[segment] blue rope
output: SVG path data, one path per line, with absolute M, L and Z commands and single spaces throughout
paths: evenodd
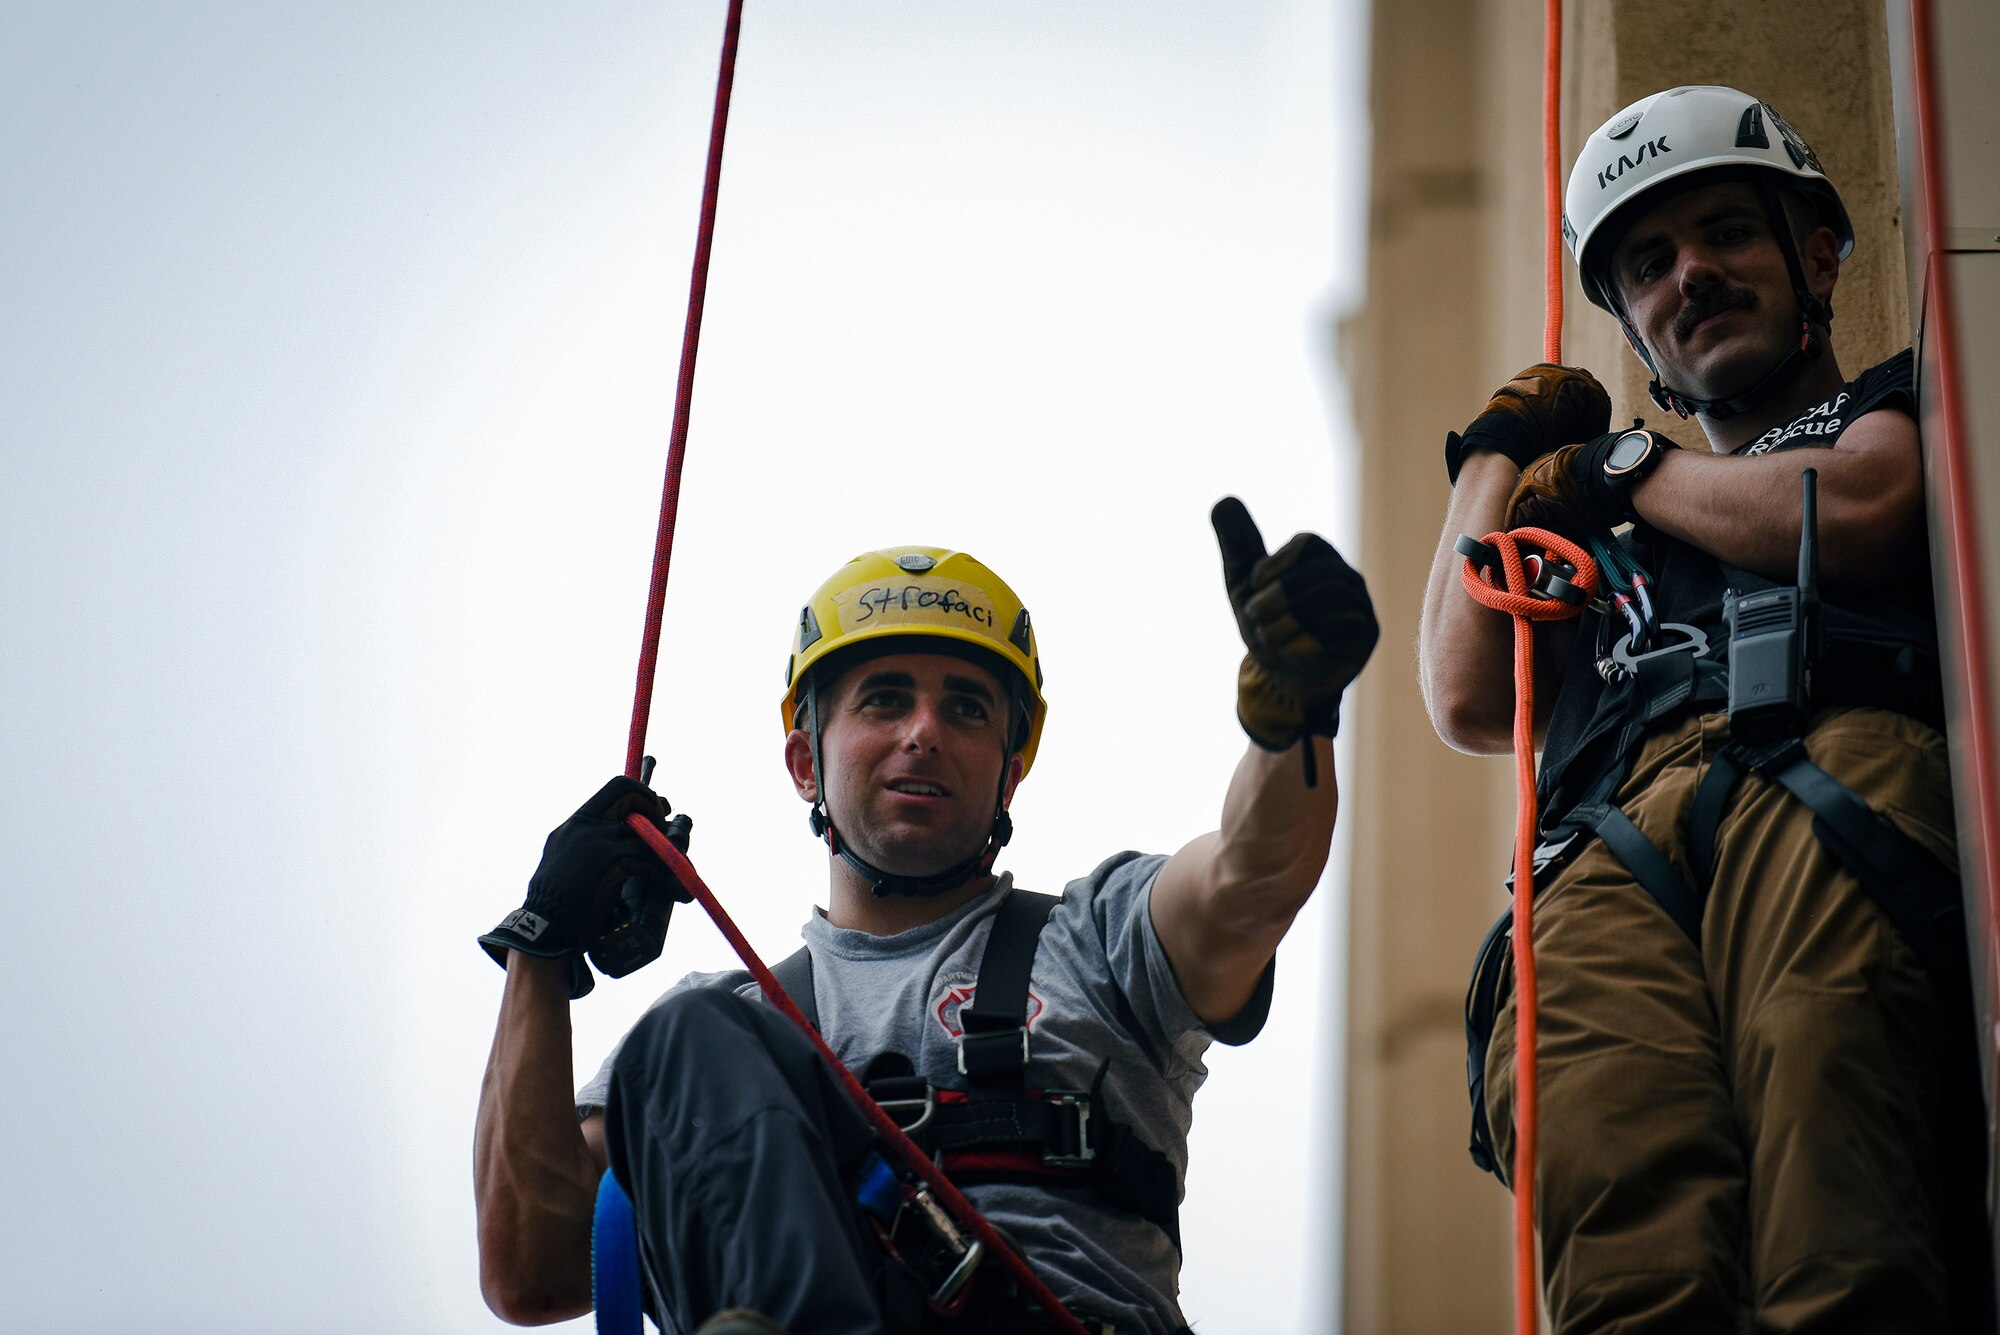
M 601 1178 L 594 1211 L 592 1253 L 592 1285 L 597 1331 L 602 1335 L 642 1335 L 641 1287 L 635 1218 L 629 1198 L 609 1170 Z

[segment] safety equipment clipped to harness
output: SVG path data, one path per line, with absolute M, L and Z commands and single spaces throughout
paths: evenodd
M 959 1184 L 1016 1181 L 1086 1185 L 1113 1208 L 1141 1216 L 1160 1228 L 1179 1250 L 1179 1177 L 1170 1161 L 1106 1108 L 1102 1088 L 1107 1062 L 1087 1090 L 1030 1088 L 1029 982 L 1040 933 L 1060 901 L 1055 896 L 1010 889 L 998 906 L 978 970 L 972 1003 L 960 1010 L 957 1066 L 963 1088 L 936 1088 L 913 1074 L 907 1060 L 888 1053 L 870 1063 L 862 1076 L 873 1097 Z M 814 1026 L 818 1020 L 810 950 L 803 947 L 772 968 L 775 975 Z

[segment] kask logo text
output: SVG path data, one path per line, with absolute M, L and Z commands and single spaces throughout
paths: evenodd
M 1628 170 L 1635 168 L 1651 158 L 1655 159 L 1671 151 L 1664 135 L 1657 139 L 1642 143 L 1631 157 L 1621 153 L 1616 161 L 1597 173 L 1597 179 L 1600 189 L 1605 188 L 1618 179 Z

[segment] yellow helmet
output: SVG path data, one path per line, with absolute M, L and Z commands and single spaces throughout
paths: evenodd
M 1031 618 L 1018 597 L 998 575 L 970 555 L 941 548 L 912 546 L 883 549 L 858 555 L 825 581 L 802 608 L 786 670 L 781 715 L 787 733 L 797 725 L 801 685 L 814 668 L 838 656 L 842 668 L 860 657 L 911 650 L 951 654 L 981 665 L 1011 688 L 1012 749 L 1021 755 L 1024 774 L 1033 762 L 1046 712 L 1041 670 Z

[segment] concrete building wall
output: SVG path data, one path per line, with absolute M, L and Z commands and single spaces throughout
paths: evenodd
M 1342 329 L 1339 344 L 1364 446 L 1362 556 L 1397 670 L 1372 674 L 1357 712 L 1358 773 L 1346 784 L 1346 810 L 1356 822 L 1351 929 L 1347 1161 L 1343 1269 L 1344 1328 L 1351 1335 L 1474 1335 L 1509 1327 L 1509 1195 L 1468 1160 L 1462 1005 L 1473 949 L 1504 908 L 1514 800 L 1510 761 L 1453 754 L 1430 731 L 1416 682 L 1415 647 L 1422 586 L 1449 492 L 1440 461 L 1443 436 L 1475 416 L 1493 388 L 1542 355 L 1541 93 L 1543 9 L 1520 0 L 1431 0 L 1376 7 L 1371 41 L 1373 148 L 1367 302 Z M 1708 82 L 1738 86 L 1772 101 L 1815 147 L 1848 204 L 1861 239 L 1836 292 L 1836 336 L 1843 367 L 1855 371 L 1909 342 L 1882 7 L 1862 0 L 1774 0 L 1740 11 L 1691 0 L 1594 0 L 1569 6 L 1565 40 L 1563 168 L 1590 130 L 1627 102 L 1669 85 Z M 1564 360 L 1592 367 L 1608 384 L 1618 411 L 1697 439 L 1693 424 L 1663 424 L 1645 395 L 1646 377 L 1610 318 L 1584 303 L 1571 276 Z

